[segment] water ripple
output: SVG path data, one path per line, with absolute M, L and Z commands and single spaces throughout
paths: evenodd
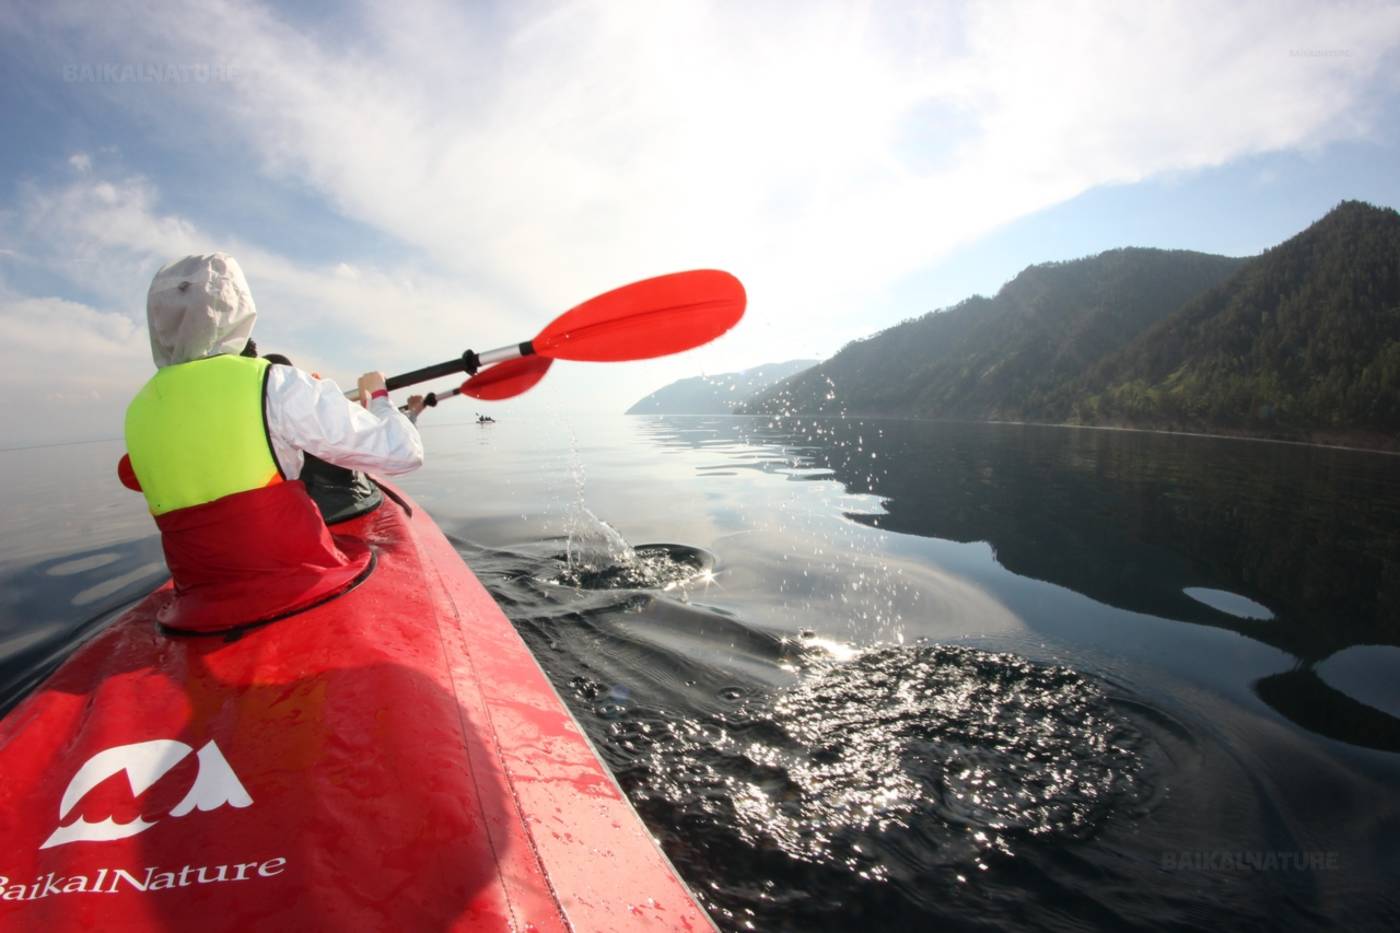
M 634 791 L 641 804 L 661 803 L 694 825 L 697 819 L 736 833 L 754 850 L 777 850 L 798 861 L 842 867 L 870 879 L 887 879 L 895 868 L 892 848 L 916 850 L 920 867 L 936 864 L 971 872 L 983 867 L 988 852 L 1014 856 L 1018 840 L 1034 837 L 1088 839 L 1116 809 L 1148 798 L 1139 752 L 1144 738 L 1113 706 L 1098 684 L 1066 668 L 1037 665 L 1015 656 L 949 646 L 868 649 L 846 663 L 826 663 L 791 688 L 743 702 L 730 714 L 673 723 L 648 742 Z M 899 845 L 898 837 L 918 834 L 918 846 Z

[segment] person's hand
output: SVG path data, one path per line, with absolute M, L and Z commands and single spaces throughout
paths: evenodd
M 362 405 L 367 408 L 375 391 L 386 389 L 386 378 L 382 372 L 372 371 L 360 376 L 358 382 L 359 400 Z
M 406 412 L 410 418 L 415 418 L 427 407 L 424 395 L 412 395 L 407 399 L 406 406 Z

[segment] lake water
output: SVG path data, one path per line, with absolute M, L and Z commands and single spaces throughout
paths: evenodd
M 675 863 L 724 929 L 1159 929 L 1400 928 L 1400 459 L 1392 456 L 1247 441 L 1009 425 L 685 417 L 504 420 L 491 426 L 444 423 L 447 409 L 427 415 L 428 466 L 402 484 L 430 511 L 511 617 Z M 0 702 L 10 704 L 78 638 L 163 579 L 160 550 L 141 500 L 115 483 L 116 442 L 0 452 L 6 483 L 0 495 Z M 684 545 L 651 552 L 660 572 L 627 573 L 626 545 Z

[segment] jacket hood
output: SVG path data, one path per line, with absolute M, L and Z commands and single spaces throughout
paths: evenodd
M 233 257 L 223 253 L 188 256 L 166 265 L 156 273 L 148 292 L 147 317 L 154 363 L 160 368 L 218 355 L 240 353 L 252 334 L 256 313 L 252 296 L 241 268 Z

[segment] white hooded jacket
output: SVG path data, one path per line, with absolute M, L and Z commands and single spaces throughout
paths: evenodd
M 300 477 L 305 452 L 346 468 L 396 475 L 412 471 L 423 463 L 422 443 L 416 427 L 385 397 L 373 400 L 368 410 L 346 399 L 334 381 L 316 379 L 294 367 L 277 365 L 270 367 L 266 385 L 267 426 L 275 456 L 287 479 Z M 147 313 L 153 360 L 158 368 L 223 354 L 239 354 L 251 336 L 256 315 L 253 299 L 238 262 L 224 253 L 187 256 L 158 270 L 148 293 Z

